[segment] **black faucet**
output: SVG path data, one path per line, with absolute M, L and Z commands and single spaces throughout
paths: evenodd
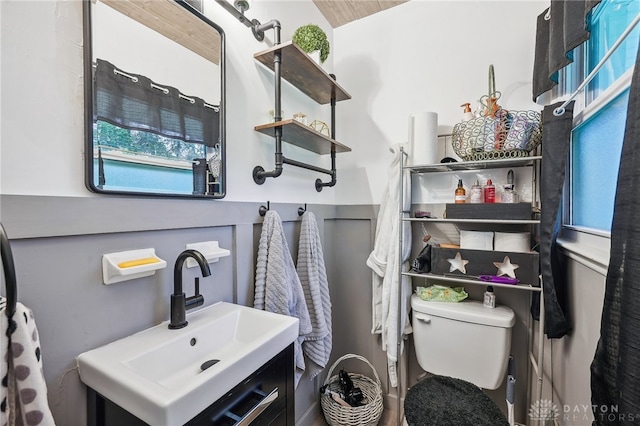
M 196 260 L 200 267 L 203 277 L 211 275 L 208 263 L 205 257 L 198 250 L 188 249 L 178 255 L 174 268 L 174 293 L 171 295 L 170 306 L 171 313 L 170 318 L 169 329 L 179 329 L 185 327 L 188 323 L 186 319 L 186 310 L 194 308 L 203 305 L 204 301 L 203 297 L 199 292 L 199 278 L 195 277 L 195 295 L 187 298 L 182 288 L 182 270 L 184 262 L 190 257 Z

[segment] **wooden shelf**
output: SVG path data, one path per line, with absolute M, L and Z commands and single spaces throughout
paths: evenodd
M 451 171 L 479 170 L 484 169 L 507 168 L 515 167 L 532 166 L 537 161 L 541 160 L 542 156 L 533 156 L 529 157 L 506 159 L 472 161 L 468 161 L 422 165 L 417 165 L 405 166 L 404 168 L 410 170 L 415 173 L 444 172 Z
M 316 131 L 309 126 L 292 119 L 288 119 L 282 121 L 256 126 L 255 130 L 268 136 L 275 137 L 275 129 L 282 126 L 282 140 L 293 145 L 306 149 L 321 155 L 330 154 L 334 146 L 336 153 L 345 152 L 350 152 L 351 150 L 348 146 L 344 145 L 325 135 Z
M 320 104 L 329 104 L 334 94 L 336 101 L 341 101 L 351 99 L 351 96 L 330 76 L 317 64 L 298 46 L 291 41 L 274 46 L 274 47 L 255 54 L 254 58 L 272 71 L 274 71 L 274 60 L 275 52 L 280 51 L 282 55 L 281 70 L 281 77 L 290 83 L 315 101 Z
M 219 33 L 213 28 L 188 11 L 173 0 L 155 0 L 151 1 L 131 0 L 100 0 L 105 4 L 136 21 L 161 34 L 201 56 L 216 64 L 220 63 L 220 49 L 221 43 Z

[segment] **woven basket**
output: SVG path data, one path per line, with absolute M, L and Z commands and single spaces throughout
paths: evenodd
M 455 153 L 465 161 L 473 161 L 525 157 L 529 156 L 538 146 L 542 139 L 542 125 L 540 112 L 529 110 L 507 110 L 499 107 L 496 102 L 500 97 L 500 92 L 495 90 L 495 77 L 493 65 L 489 66 L 489 79 L 488 94 L 482 97 L 481 101 L 485 107 L 485 111 L 479 117 L 456 124 L 453 129 L 452 140 L 452 147 Z
M 348 373 L 355 387 L 361 388 L 364 398 L 364 405 L 356 407 L 345 407 L 334 401 L 330 395 L 321 394 L 321 404 L 325 418 L 328 424 L 332 426 L 373 426 L 377 425 L 381 417 L 383 409 L 383 402 L 380 379 L 373 365 L 365 358 L 361 356 L 352 354 L 346 354 L 335 361 L 328 373 L 325 382 L 329 390 L 336 392 L 340 391 L 339 379 L 338 375 L 332 375 L 333 371 L 338 364 L 344 360 L 354 358 L 364 362 L 371 368 L 375 377 L 375 381 L 368 377 L 357 373 Z

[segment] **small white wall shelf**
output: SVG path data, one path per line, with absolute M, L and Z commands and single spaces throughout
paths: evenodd
M 230 256 L 230 251 L 226 249 L 220 247 L 218 241 L 205 241 L 207 242 L 191 243 L 186 245 L 186 249 L 193 249 L 198 251 L 203 254 L 203 255 L 209 263 L 213 263 L 218 262 L 220 257 Z M 193 258 L 188 258 L 186 264 L 187 268 L 192 268 L 197 266 L 197 262 Z
M 157 257 L 153 248 L 133 250 L 104 254 L 102 258 L 103 277 L 103 281 L 105 285 L 144 277 L 154 275 L 156 270 L 162 269 L 166 268 L 167 262 Z

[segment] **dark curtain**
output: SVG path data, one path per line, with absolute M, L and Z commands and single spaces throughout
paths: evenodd
M 101 120 L 123 128 L 146 131 L 167 137 L 193 143 L 201 143 L 213 148 L 219 141 L 219 107 L 212 105 L 208 107 L 203 99 L 192 96 L 181 96 L 178 89 L 151 81 L 148 77 L 118 69 L 112 64 L 104 60 L 98 59 L 94 77 L 94 121 Z
M 580 45 L 589 38 L 589 30 L 587 26 L 587 17 L 592 8 L 598 4 L 601 0 L 552 0 L 549 7 L 538 16 L 537 23 L 533 78 L 533 97 L 534 103 L 538 96 L 549 90 L 558 83 L 558 71 L 572 62 L 572 50 Z
M 556 117 L 553 113 L 554 109 L 560 106 L 560 103 L 544 107 L 542 119 L 543 123 L 541 179 L 540 188 L 542 209 L 540 231 L 540 265 L 543 289 L 545 316 L 545 332 L 549 338 L 561 338 L 572 329 L 567 314 L 567 283 L 564 272 L 563 256 L 558 252 L 556 240 L 561 224 L 560 212 L 566 165 L 569 149 L 571 132 L 573 125 L 573 101 L 566 107 L 564 114 Z M 539 296 L 536 292 L 533 299 L 532 312 L 535 319 L 539 319 Z
M 612 225 L 610 259 L 606 280 L 605 297 L 601 321 L 600 337 L 591 367 L 591 386 L 595 425 L 630 423 L 640 420 L 640 223 L 638 217 L 640 210 L 640 110 L 640 53 L 638 53 L 631 84 L 624 140 L 622 149 Z M 617 413 L 611 414 L 615 408 Z
M 545 310 L 545 332 L 549 338 L 561 338 L 572 330 L 567 309 L 568 303 L 567 284 L 563 262 L 564 258 L 558 251 L 556 238 L 561 225 L 560 214 L 560 207 L 573 118 L 573 103 L 568 106 L 564 114 L 558 117 L 553 115 L 553 111 L 559 104 L 545 107 L 543 114 L 543 128 L 541 186 L 541 195 L 542 209 L 540 235 L 540 260 Z M 533 101 L 553 87 L 558 81 L 558 72 L 572 62 L 572 51 L 586 41 L 589 37 L 588 20 L 591 11 L 601 0 L 551 0 L 550 7 L 538 15 L 533 76 Z M 532 309 L 533 318 L 539 319 L 538 298 L 535 294 Z

